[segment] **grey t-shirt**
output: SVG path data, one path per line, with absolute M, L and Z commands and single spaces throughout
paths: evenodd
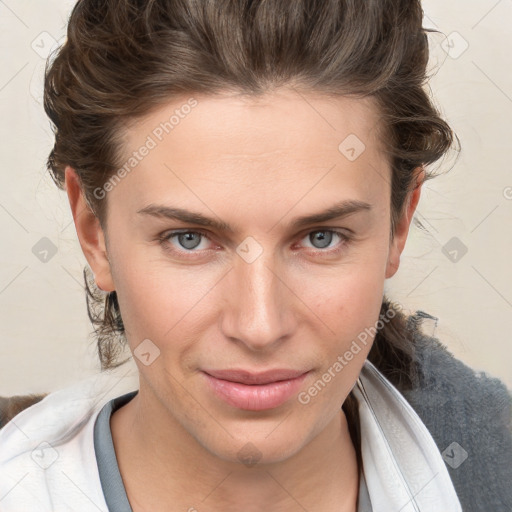
M 110 426 L 110 418 L 113 412 L 130 401 L 139 391 L 135 390 L 111 400 L 103 406 L 95 421 L 94 428 L 94 446 L 102 489 L 109 512 L 133 512 L 128 499 L 119 469 L 115 453 Z
M 109 512 L 133 512 L 128 499 L 118 465 L 114 448 L 110 426 L 110 420 L 112 413 L 130 401 L 138 392 L 138 389 L 120 396 L 109 401 L 103 406 L 96 419 L 94 426 L 94 446 L 102 489 Z M 371 504 L 363 472 L 362 471 L 360 477 L 359 500 L 358 512 L 372 512 Z

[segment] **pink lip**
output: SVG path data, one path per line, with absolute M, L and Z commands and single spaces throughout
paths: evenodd
M 301 372 L 286 370 L 274 370 L 256 375 L 243 370 L 225 370 L 219 371 L 209 370 L 203 373 L 210 388 L 217 396 L 232 406 L 242 409 L 256 411 L 276 408 L 285 402 L 298 391 L 309 372 Z

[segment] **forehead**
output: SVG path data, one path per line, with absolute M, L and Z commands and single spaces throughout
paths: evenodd
M 152 148 L 137 160 L 129 176 L 117 189 L 129 188 L 138 198 L 155 199 L 155 193 L 165 198 L 172 185 L 181 189 L 186 185 L 191 190 L 203 186 L 209 186 L 202 193 L 237 191 L 258 192 L 260 197 L 287 186 L 293 194 L 301 193 L 296 184 L 303 182 L 310 187 L 323 176 L 330 174 L 322 183 L 323 188 L 344 184 L 347 191 L 371 195 L 375 173 L 385 177 L 387 164 L 382 148 L 379 111 L 373 98 L 356 99 L 342 96 L 336 97 L 287 89 L 258 96 L 245 96 L 240 94 L 192 95 L 176 98 L 129 124 L 124 134 L 123 159 L 127 163 L 132 154 L 144 146 Z
M 376 101 L 371 97 L 357 99 L 344 96 L 329 96 L 318 93 L 304 92 L 289 88 L 283 88 L 259 96 L 225 92 L 215 95 L 189 95 L 174 99 L 129 124 L 125 134 L 126 147 L 135 148 L 145 135 L 151 135 L 159 142 L 172 145 L 173 139 L 183 143 L 187 139 L 193 144 L 193 140 L 200 138 L 204 145 L 201 149 L 234 154 L 238 148 L 243 148 L 242 156 L 261 155 L 265 150 L 273 148 L 277 150 L 292 143 L 299 137 L 304 144 L 294 147 L 295 151 L 308 150 L 321 145 L 330 147 L 350 134 L 357 135 L 368 147 L 379 143 L 380 116 Z

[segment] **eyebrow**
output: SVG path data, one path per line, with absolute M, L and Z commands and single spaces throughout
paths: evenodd
M 137 211 L 138 214 L 150 215 L 159 218 L 164 218 L 181 221 L 187 223 L 213 228 L 219 231 L 233 234 L 237 231 L 235 227 L 223 221 L 203 215 L 202 213 L 190 211 L 185 209 L 172 207 L 164 205 L 151 204 Z M 297 230 L 303 227 L 310 225 L 343 218 L 362 211 L 369 211 L 373 208 L 369 203 L 357 200 L 345 200 L 334 204 L 328 208 L 319 212 L 297 217 L 286 226 L 290 229 Z

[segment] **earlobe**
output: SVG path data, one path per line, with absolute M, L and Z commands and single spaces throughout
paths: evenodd
M 79 178 L 75 170 L 68 165 L 65 170 L 65 184 L 75 226 L 81 247 L 84 254 L 95 277 L 96 284 L 102 291 L 114 291 L 115 287 L 111 272 L 110 263 L 108 257 L 105 237 L 99 220 L 93 212 L 85 199 Z
M 416 175 L 415 180 L 416 184 L 414 189 L 410 192 L 406 200 L 404 210 L 400 219 L 395 228 L 395 233 L 390 245 L 386 269 L 385 278 L 387 279 L 393 276 L 398 270 L 400 263 L 400 257 L 406 243 L 411 222 L 420 198 L 422 185 L 424 180 L 425 172 L 423 166 L 416 169 Z

